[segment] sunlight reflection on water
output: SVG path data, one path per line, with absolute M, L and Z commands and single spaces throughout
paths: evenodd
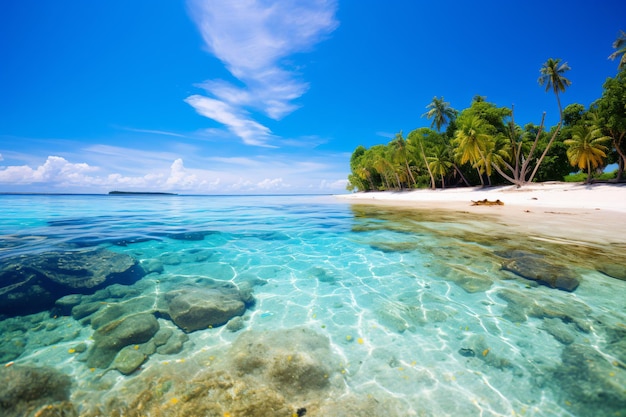
M 87 367 L 93 353 L 94 317 L 106 310 L 96 305 L 93 315 L 78 319 L 70 315 L 52 318 L 45 312 L 0 321 L 5 346 L 18 339 L 21 346 L 4 349 L 2 361 L 53 367 L 74 378 L 70 400 L 83 416 L 140 408 L 154 415 L 189 415 L 191 409 L 202 415 L 291 415 L 304 406 L 308 415 L 531 416 L 620 415 L 626 407 L 626 307 L 623 302 L 626 283 L 596 271 L 603 259 L 626 265 L 622 249 L 565 243 L 545 237 L 517 234 L 500 218 L 458 213 L 351 205 L 320 196 L 271 197 L 0 196 L 2 206 L 0 260 L 6 265 L 21 255 L 80 250 L 96 246 L 139 260 L 149 273 L 132 285 L 79 299 L 83 309 L 95 303 L 157 317 L 159 327 L 180 335 L 182 350 L 170 354 L 148 349 L 151 341 L 138 343 L 136 351 L 147 352 L 141 368 L 125 377 L 115 369 Z M 164 296 L 188 287 L 200 291 L 219 284 L 253 291 L 255 302 L 247 307 L 238 331 L 223 325 L 183 334 L 168 315 Z M 553 289 L 504 270 L 501 266 L 522 253 L 525 263 L 535 259 L 581 279 L 574 293 Z

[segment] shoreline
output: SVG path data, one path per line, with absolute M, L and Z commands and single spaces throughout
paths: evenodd
M 521 233 L 562 240 L 566 243 L 579 244 L 594 244 L 626 246 L 626 184 L 590 184 L 551 182 L 535 183 L 519 188 L 513 185 L 484 188 L 480 187 L 440 189 L 435 190 L 425 189 L 406 191 L 390 191 L 359 193 L 338 195 L 334 197 L 354 204 L 393 207 L 398 209 L 439 210 L 482 215 L 486 218 L 495 216 L 499 222 Z M 472 205 L 473 201 L 486 200 L 491 201 L 500 200 L 504 205 Z

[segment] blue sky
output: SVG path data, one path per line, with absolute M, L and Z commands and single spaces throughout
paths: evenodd
M 574 102 L 588 105 L 601 95 L 603 81 L 616 73 L 617 63 L 607 59 L 619 30 L 626 30 L 626 3 L 619 1 L 525 1 L 317 0 L 286 1 L 220 0 L 109 0 L 105 2 L 20 0 L 0 2 L 0 192 L 107 192 L 111 190 L 138 190 L 209 194 L 304 193 L 343 193 L 354 147 L 387 143 L 395 133 L 430 125 L 421 115 L 434 96 L 442 96 L 456 109 L 466 108 L 477 93 L 500 106 L 514 106 L 517 123 L 539 122 L 545 110 L 549 126 L 559 121 L 555 97 L 537 84 L 540 66 L 551 56 L 569 62 L 571 86 L 562 96 L 563 106 Z

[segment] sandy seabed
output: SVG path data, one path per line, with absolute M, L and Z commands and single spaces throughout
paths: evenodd
M 578 243 L 583 242 L 607 244 L 626 244 L 626 184 L 589 184 L 554 182 L 534 183 L 523 187 L 509 186 L 457 188 L 429 190 L 371 192 L 340 195 L 335 197 L 357 204 L 374 204 L 419 209 L 444 210 L 498 217 L 515 231 Z M 480 200 L 500 201 L 503 205 L 472 205 Z

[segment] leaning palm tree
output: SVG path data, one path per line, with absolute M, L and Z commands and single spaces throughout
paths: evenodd
M 575 126 L 572 130 L 572 137 L 563 142 L 568 148 L 566 152 L 571 165 L 576 166 L 582 170 L 587 169 L 587 178 L 586 182 L 590 183 L 592 170 L 598 167 L 606 157 L 607 147 L 603 144 L 612 139 L 602 134 L 602 129 L 594 125 L 588 125 L 584 124 Z
M 612 46 L 615 50 L 609 57 L 609 59 L 614 60 L 619 57 L 618 66 L 618 71 L 622 71 L 622 70 L 626 69 L 626 34 L 624 31 L 620 31 L 620 34 L 614 42 Z
M 408 138 L 408 144 L 412 149 L 414 153 L 417 157 L 421 156 L 421 158 L 428 172 L 431 182 L 431 188 L 435 190 L 436 186 L 434 176 L 430 169 L 425 151 L 424 144 L 425 139 L 424 136 L 425 131 L 430 130 L 427 128 L 421 128 L 413 131 L 409 133 Z
M 393 140 L 390 144 L 392 148 L 394 160 L 395 158 L 397 162 L 403 164 L 406 169 L 406 173 L 411 182 L 409 185 L 409 189 L 416 186 L 416 182 L 411 170 L 409 163 L 409 152 L 407 148 L 407 143 L 403 136 L 402 131 L 399 131 Z
M 571 85 L 571 81 L 564 76 L 564 73 L 571 69 L 566 62 L 562 63 L 560 58 L 557 59 L 549 58 L 543 65 L 540 70 L 541 76 L 537 79 L 540 86 L 546 85 L 546 92 L 552 89 L 556 96 L 560 114 L 559 122 L 541 156 L 538 160 L 527 182 L 531 182 L 536 174 L 538 169 L 559 132 L 563 122 L 563 112 L 559 96 L 559 92 L 563 92 Z M 528 161 L 524 165 L 522 172 L 525 176 L 526 169 Z M 534 151 L 535 145 L 531 148 L 530 155 Z M 542 124 L 543 127 L 543 119 Z
M 453 163 L 450 158 L 449 149 L 445 146 L 441 145 L 436 147 L 432 156 L 428 156 L 427 158 L 430 170 L 434 176 L 435 175 L 440 176 L 442 188 L 445 188 L 445 176 L 451 171 L 449 170 L 453 167 Z
M 437 131 L 441 131 L 441 127 L 445 125 L 455 118 L 457 113 L 452 107 L 451 109 L 449 102 L 444 102 L 444 97 L 438 98 L 435 96 L 430 104 L 425 107 L 429 110 L 421 116 L 432 120 L 430 127 L 436 127 Z

